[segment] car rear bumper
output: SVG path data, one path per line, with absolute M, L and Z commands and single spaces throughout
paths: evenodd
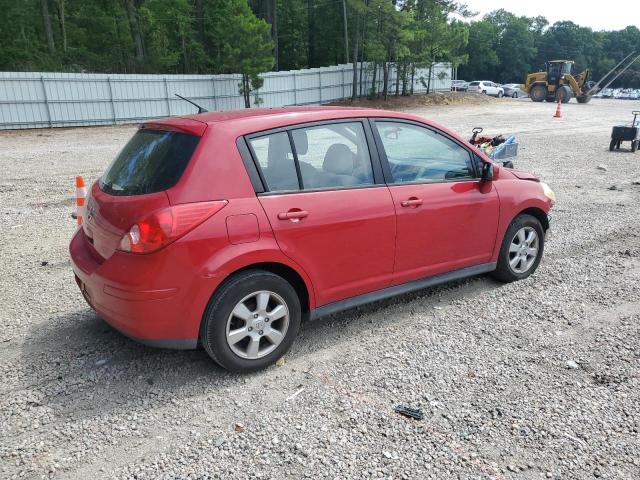
M 192 349 L 197 347 L 199 325 L 204 306 L 198 293 L 203 288 L 193 288 L 193 274 L 190 281 L 178 277 L 170 268 L 171 263 L 166 253 L 137 256 L 116 251 L 109 259 L 99 262 L 92 254 L 84 233 L 79 229 L 74 236 L 69 247 L 72 266 L 76 281 L 87 303 L 110 325 L 125 335 L 143 344 L 164 348 Z

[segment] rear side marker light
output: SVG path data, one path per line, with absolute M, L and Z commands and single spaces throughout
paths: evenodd
M 153 212 L 134 224 L 121 239 L 118 249 L 125 252 L 140 254 L 145 254 L 154 252 L 177 240 L 215 214 L 229 203 L 225 200 L 218 201 L 200 202 L 179 205 L 166 208 Z

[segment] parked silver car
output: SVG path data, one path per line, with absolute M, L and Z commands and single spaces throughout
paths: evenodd
M 504 89 L 496 83 L 489 81 L 473 81 L 469 83 L 467 91 L 471 92 L 475 92 L 488 95 L 495 96 L 499 98 L 504 97 Z
M 527 97 L 527 93 L 521 90 L 521 84 L 517 83 L 512 83 L 508 84 L 501 85 L 504 90 L 504 95 L 507 97 L 518 98 Z
M 451 83 L 451 91 L 467 91 L 468 86 L 468 82 L 464 80 L 452 80 Z

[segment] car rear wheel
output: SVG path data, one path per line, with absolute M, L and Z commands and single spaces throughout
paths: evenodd
M 511 282 L 526 278 L 536 270 L 542 257 L 544 248 L 544 231 L 538 219 L 528 214 L 522 214 L 515 218 L 507 230 L 503 239 L 496 269 L 493 273 L 494 277 L 504 282 Z
M 518 92 L 514 92 L 512 95 L 512 98 L 517 98 L 515 99 L 519 98 Z
M 211 358 L 226 369 L 234 371 L 252 371 L 264 368 L 274 363 L 289 349 L 299 331 L 301 320 L 301 308 L 299 299 L 295 290 L 288 282 L 278 275 L 262 270 L 249 270 L 230 277 L 212 297 L 204 315 L 199 338 L 204 348 Z

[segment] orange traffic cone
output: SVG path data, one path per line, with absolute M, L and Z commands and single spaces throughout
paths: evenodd
M 560 118 L 562 117 L 561 112 L 561 103 L 560 99 L 558 99 L 556 111 L 554 115 L 553 114 L 553 118 Z
M 85 203 L 86 193 L 86 189 L 84 180 L 82 176 L 76 176 L 76 212 L 77 224 L 81 225 L 83 221 L 83 212 Z

